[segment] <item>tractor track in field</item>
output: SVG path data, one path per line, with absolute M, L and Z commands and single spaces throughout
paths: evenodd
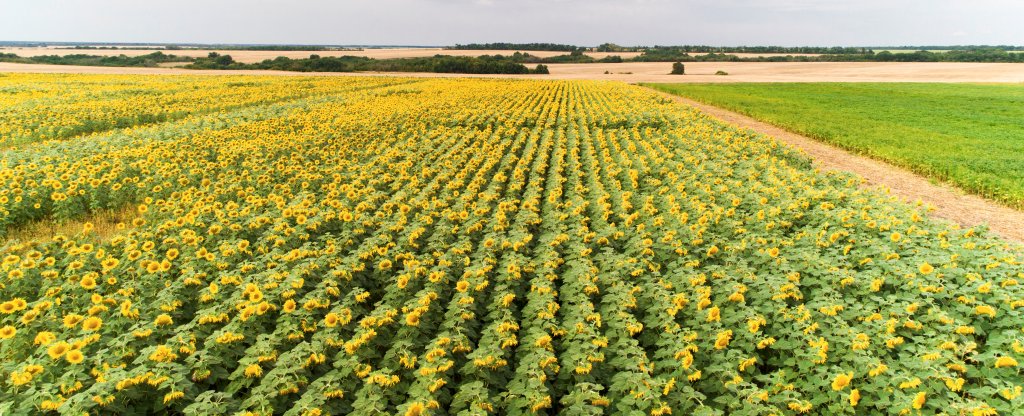
M 986 224 L 994 234 L 1009 240 L 1024 242 L 1024 213 L 978 196 L 970 194 L 945 183 L 936 183 L 925 177 L 887 163 L 856 154 L 738 113 L 682 97 L 648 88 L 677 102 L 693 107 L 710 116 L 727 123 L 749 129 L 772 137 L 780 142 L 804 152 L 812 157 L 817 169 L 847 171 L 857 174 L 865 180 L 864 186 L 881 188 L 907 202 L 913 203 L 920 201 L 934 207 L 931 216 L 953 222 L 964 227 L 971 227 Z

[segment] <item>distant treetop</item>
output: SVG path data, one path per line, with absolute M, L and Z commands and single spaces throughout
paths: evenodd
M 548 43 L 486 43 L 480 44 L 474 43 L 472 44 L 458 44 L 448 49 L 463 50 L 514 50 L 537 51 L 562 51 L 569 52 L 586 49 L 572 45 Z

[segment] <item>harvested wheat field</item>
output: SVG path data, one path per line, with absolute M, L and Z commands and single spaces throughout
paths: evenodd
M 158 50 L 163 53 L 189 57 L 206 57 L 211 51 L 223 55 L 231 55 L 236 62 L 253 63 L 282 56 L 294 59 L 307 58 L 313 53 L 324 57 L 356 56 L 380 59 L 428 57 L 437 55 L 460 56 L 504 55 L 511 55 L 517 51 L 509 50 L 454 50 L 439 48 L 381 48 L 377 49 L 365 49 L 361 51 L 320 51 L 236 50 L 202 49 Z M 10 47 L 0 49 L 0 53 L 13 53 L 22 57 L 82 54 L 105 56 L 140 56 L 158 52 L 152 49 L 62 49 L 50 47 Z M 625 59 L 640 55 L 640 52 L 621 52 L 617 53 L 589 52 L 585 54 L 599 59 L 612 55 L 618 55 Z M 568 52 L 556 51 L 522 51 L 543 58 L 568 54 Z
M 169 67 L 157 68 L 115 67 L 0 63 L 0 72 L 27 73 L 139 74 L 238 75 L 332 76 L 358 76 L 375 75 L 413 77 L 519 78 L 534 79 L 595 80 L 611 80 L 629 82 L 830 82 L 964 82 L 987 83 L 1024 83 L 1024 65 L 1005 63 L 971 63 L 865 62 L 853 63 L 831 62 L 793 63 L 741 62 L 702 62 L 686 64 L 687 76 L 668 75 L 671 63 L 630 63 L 549 64 L 551 75 L 455 74 L 421 73 L 330 73 L 247 70 L 193 70 Z M 725 71 L 730 75 L 714 75 L 718 71 Z
M 313 53 L 325 57 L 356 56 L 381 59 L 427 57 L 438 55 L 458 56 L 511 55 L 518 51 L 508 50 L 458 50 L 439 48 L 377 48 L 358 51 L 322 51 L 308 50 L 283 51 L 269 50 L 262 51 L 254 50 L 192 49 L 168 50 L 158 50 L 163 53 L 189 57 L 205 57 L 212 52 L 224 55 L 231 55 L 236 62 L 253 63 L 282 56 L 294 59 L 306 58 Z M 12 53 L 22 57 L 30 57 L 50 55 L 64 56 L 74 54 L 83 54 L 103 56 L 142 56 L 158 51 L 153 49 L 71 49 L 51 47 L 0 47 L 0 53 Z M 584 54 L 599 59 L 609 56 L 619 56 L 627 60 L 642 54 L 638 52 L 587 52 Z M 741 58 L 792 56 L 818 56 L 818 54 L 746 53 L 729 53 Z M 543 58 L 569 54 L 563 51 L 540 51 L 524 50 L 520 52 Z M 700 53 L 693 53 L 694 56 L 705 55 Z

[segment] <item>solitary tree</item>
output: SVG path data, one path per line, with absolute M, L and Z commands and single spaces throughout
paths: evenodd
M 234 63 L 233 58 L 229 55 L 220 55 L 215 58 L 214 59 L 216 63 L 217 64 L 221 66 L 226 66 L 230 65 Z
M 684 75 L 685 73 L 685 65 L 680 62 L 675 62 L 672 66 L 672 70 L 670 74 L 673 75 Z

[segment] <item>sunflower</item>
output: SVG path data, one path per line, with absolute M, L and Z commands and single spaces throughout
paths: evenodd
M 64 341 L 61 341 L 54 344 L 50 345 L 47 351 L 48 355 L 53 359 L 58 359 L 68 352 L 71 348 L 70 344 Z
M 733 334 L 731 330 L 726 330 L 721 332 L 717 335 L 716 340 L 714 345 L 715 349 L 719 349 L 720 350 L 726 348 L 729 344 Z
M 40 345 L 44 346 L 49 344 L 56 340 L 56 336 L 52 332 L 46 331 L 42 331 L 37 334 L 33 341 L 34 345 Z
M 116 258 L 112 257 L 109 257 L 101 263 L 102 267 L 104 271 L 109 271 L 113 269 L 118 265 L 120 261 Z
M 840 391 L 844 389 L 849 385 L 852 380 L 853 376 L 853 372 L 849 372 L 851 373 L 840 374 L 835 377 L 831 384 L 832 389 L 835 391 Z
M 82 352 L 78 349 L 74 349 L 66 352 L 65 359 L 71 364 L 78 364 L 84 361 L 84 356 Z
M 706 320 L 708 322 L 715 322 L 720 321 L 720 310 L 718 306 L 714 306 L 709 308 Z
M 912 403 L 912 407 L 917 410 L 921 409 L 926 402 L 926 393 L 922 391 L 916 394 Z
M 263 372 L 262 367 L 257 364 L 250 364 L 245 368 L 244 372 L 244 376 L 248 378 L 254 378 L 262 376 Z
M 77 314 L 68 314 L 63 319 L 63 325 L 67 328 L 73 328 L 78 325 L 78 323 L 82 321 L 83 317 Z
M 1002 356 L 997 358 L 994 365 L 995 368 L 1012 367 L 1018 367 L 1018 362 L 1014 358 L 1007 356 Z
M 101 328 L 103 322 L 101 318 L 95 317 L 86 318 L 82 324 L 82 329 L 86 331 L 95 331 Z
M 8 325 L 0 328 L 0 339 L 9 339 L 13 337 L 17 332 L 17 331 L 12 325 Z
M 173 391 L 164 395 L 163 402 L 165 404 L 167 404 L 184 397 L 185 396 L 184 392 L 180 391 Z
M 165 314 L 161 314 L 155 319 L 154 324 L 157 326 L 162 326 L 169 325 L 173 324 L 173 320 L 169 315 Z
M 720 250 L 717 246 L 718 245 L 713 245 L 712 247 L 707 250 L 706 256 L 708 257 L 712 257 L 716 255 Z
M 325 317 L 325 318 L 324 322 L 327 327 L 334 327 L 338 324 L 339 320 L 339 318 L 337 314 L 333 313 L 328 313 Z

